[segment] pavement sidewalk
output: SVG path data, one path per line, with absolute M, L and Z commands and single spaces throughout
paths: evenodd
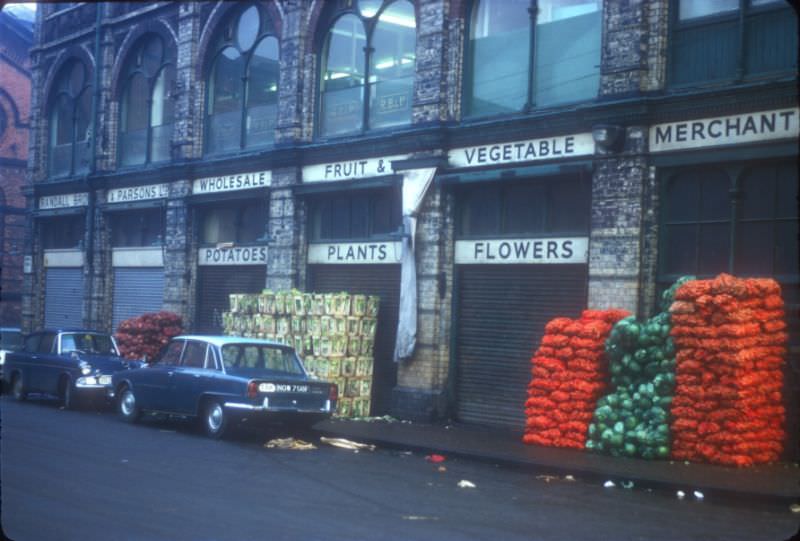
M 694 490 L 702 491 L 706 498 L 745 500 L 752 503 L 788 505 L 800 502 L 800 467 L 795 463 L 785 463 L 747 468 L 735 468 L 703 464 L 610 457 L 576 450 L 541 447 L 522 443 L 520 433 L 490 428 L 465 425 L 440 425 L 379 420 L 368 421 L 328 420 L 314 426 L 317 430 L 331 436 L 388 447 L 440 454 L 523 468 L 540 474 L 571 475 L 586 481 L 602 483 L 609 479 L 619 484 L 623 481 L 633 481 L 638 488 L 682 490 L 690 497 Z

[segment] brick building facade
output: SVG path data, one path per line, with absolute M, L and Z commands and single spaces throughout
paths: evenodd
M 36 184 L 27 205 L 33 214 L 24 315 L 26 329 L 69 321 L 109 331 L 124 315 L 162 307 L 182 314 L 190 330 L 217 332 L 227 292 L 292 288 L 381 294 L 373 413 L 417 419 L 443 418 L 520 428 L 530 354 L 548 319 L 590 308 L 621 307 L 645 316 L 653 312 L 659 292 L 680 274 L 712 275 L 722 271 L 777 276 L 792 307 L 798 306 L 797 209 L 754 210 L 749 219 L 772 231 L 769 265 L 750 264 L 759 253 L 751 238 L 758 228 L 738 214 L 753 177 L 770 184 L 774 198 L 795 197 L 798 123 L 796 67 L 796 15 L 784 2 L 752 1 L 725 7 L 676 1 L 506 0 L 274 0 L 252 4 L 219 2 L 72 4 L 41 5 L 33 54 L 34 84 L 30 173 Z M 399 309 L 410 297 L 401 288 L 404 265 L 416 278 L 416 342 L 410 357 L 393 363 Z M 54 126 L 61 107 L 84 114 L 62 135 Z M 70 287 L 75 302 L 66 307 L 57 302 Z
M 0 180 L 0 267 L 0 325 L 17 327 L 21 322 L 21 310 L 23 262 L 23 247 L 25 231 L 25 210 L 26 204 L 24 190 L 26 183 L 31 84 L 30 65 L 28 54 L 33 39 L 32 24 L 2 10 L 0 14 Z

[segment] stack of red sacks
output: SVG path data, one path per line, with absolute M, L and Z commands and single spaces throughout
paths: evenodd
M 155 313 L 147 313 L 121 322 L 115 334 L 115 340 L 123 357 L 130 359 L 141 359 L 146 356 L 148 360 L 152 360 L 169 341 L 173 337 L 182 333 L 182 320 L 180 316 L 172 312 L 162 311 Z
M 527 420 L 523 441 L 529 444 L 584 449 L 588 426 L 592 418 L 598 398 L 606 391 L 607 367 L 604 350 L 605 341 L 615 323 L 630 314 L 625 310 L 612 309 L 608 310 L 585 310 L 579 319 L 559 318 L 553 319 L 546 325 L 540 346 L 532 358 L 532 379 L 528 388 L 528 398 L 525 405 Z
M 723 273 L 714 279 L 688 282 L 677 290 L 674 303 L 670 309 L 673 325 L 672 333 L 676 348 L 676 389 L 672 404 L 672 457 L 678 459 L 741 466 L 778 461 L 783 448 L 785 412 L 782 402 L 783 369 L 788 338 L 779 283 L 771 279 L 739 279 Z

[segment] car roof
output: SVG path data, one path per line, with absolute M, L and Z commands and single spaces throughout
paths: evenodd
M 30 334 L 41 333 L 80 333 L 95 334 L 108 335 L 110 334 L 105 332 L 96 330 L 77 328 L 47 328 L 36 331 Z
M 18 334 L 22 330 L 18 327 L 0 327 L 0 332 L 17 332 Z
M 173 340 L 181 339 L 202 341 L 210 343 L 219 347 L 229 344 L 247 344 L 262 345 L 277 346 L 285 348 L 291 348 L 291 346 L 270 340 L 249 338 L 236 336 L 218 335 L 180 335 L 173 337 Z

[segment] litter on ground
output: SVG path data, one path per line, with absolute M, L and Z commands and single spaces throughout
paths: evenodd
M 458 482 L 458 487 L 461 488 L 476 488 L 475 484 L 467 480 L 462 480 Z
M 435 463 L 441 463 L 445 461 L 446 457 L 442 455 L 438 454 L 432 454 L 425 457 L 425 460 L 429 462 Z
M 336 447 L 355 451 L 366 450 L 375 451 L 375 445 L 355 442 L 342 438 L 336 438 L 320 437 L 320 442 Z
M 281 438 L 273 439 L 264 444 L 264 447 L 273 449 L 271 448 L 294 450 L 313 450 L 317 447 L 311 443 L 290 437 L 288 438 Z

